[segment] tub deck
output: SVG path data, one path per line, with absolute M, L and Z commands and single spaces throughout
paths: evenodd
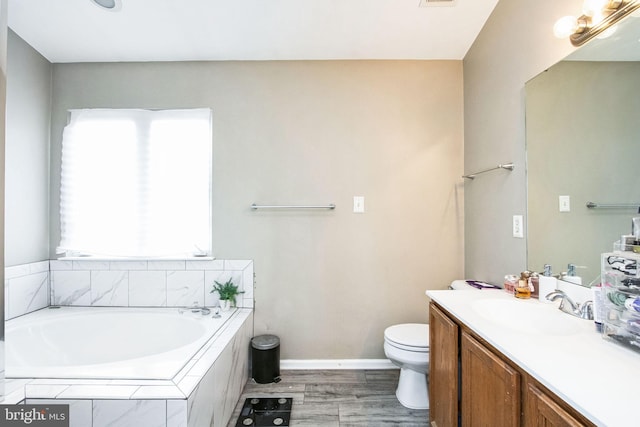
M 63 378 L 13 378 L 6 376 L 4 404 L 19 403 L 55 403 L 70 404 L 71 419 L 91 421 L 94 425 L 107 425 L 110 418 L 116 419 L 124 414 L 133 420 L 131 425 L 148 425 L 149 417 L 161 413 L 163 418 L 158 420 L 158 425 L 167 427 L 209 425 L 214 416 L 221 422 L 228 420 L 249 374 L 248 367 L 249 344 L 253 331 L 253 310 L 238 308 L 224 324 L 185 365 L 173 378 L 166 380 L 140 379 L 85 379 Z M 146 422 L 135 424 L 136 417 Z
M 79 307 L 49 307 L 9 321 L 5 329 L 5 356 L 6 377 L 25 378 L 116 379 L 172 380 L 231 317 L 236 310 L 221 312 L 216 318 L 182 308 Z

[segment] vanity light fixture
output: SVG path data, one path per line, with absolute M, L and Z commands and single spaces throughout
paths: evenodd
M 121 0 L 90 0 L 91 2 L 99 7 L 104 10 L 114 11 L 119 11 L 121 8 Z
M 609 35 L 613 32 L 611 28 L 617 23 L 640 8 L 640 0 L 585 0 L 581 17 L 566 16 L 559 19 L 554 26 L 554 34 L 559 38 L 564 38 L 569 37 L 571 42 L 574 46 L 580 46 L 593 38 L 598 36 L 603 37 Z

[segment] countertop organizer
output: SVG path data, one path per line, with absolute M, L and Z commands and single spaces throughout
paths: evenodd
M 617 251 L 601 254 L 601 273 L 604 298 L 605 315 L 603 319 L 603 338 L 623 345 L 636 351 L 640 352 L 640 273 L 637 266 L 640 261 L 640 254 L 629 251 Z

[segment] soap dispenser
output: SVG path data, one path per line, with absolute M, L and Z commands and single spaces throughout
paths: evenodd
M 566 274 L 562 276 L 562 280 L 579 285 L 582 285 L 582 279 L 581 277 L 576 275 L 576 265 L 572 263 L 568 264 L 568 268 Z
M 551 265 L 545 263 L 543 273 L 538 277 L 539 284 L 538 297 L 541 302 L 551 303 L 551 301 L 547 300 L 546 297 L 548 294 L 556 290 L 557 283 L 557 279 L 552 276 L 552 270 Z

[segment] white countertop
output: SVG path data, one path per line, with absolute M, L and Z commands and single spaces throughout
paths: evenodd
M 593 321 L 581 319 L 557 310 L 557 304 L 540 303 L 537 299 L 519 300 L 501 290 L 466 290 L 460 291 L 436 290 L 425 292 L 428 296 L 537 380 L 564 400 L 596 425 L 610 427 L 639 425 L 637 406 L 640 402 L 638 391 L 640 384 L 640 354 L 621 346 L 603 339 L 595 329 Z M 491 307 L 514 307 L 509 318 L 497 319 L 496 315 L 500 310 L 491 311 Z

